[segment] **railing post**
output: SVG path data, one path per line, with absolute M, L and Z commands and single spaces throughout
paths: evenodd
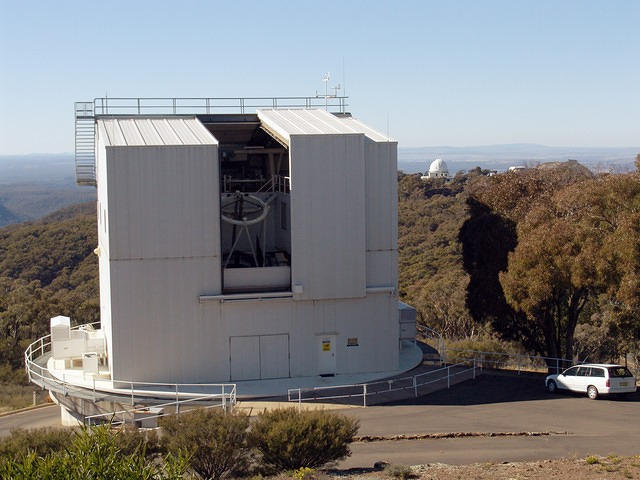
M 176 414 L 179 414 L 179 396 L 178 389 L 178 385 L 176 382 L 175 386 L 176 402 Z
M 366 407 L 367 405 L 366 401 L 367 391 L 367 385 L 365 384 L 363 384 L 363 407 Z
M 301 411 L 301 388 L 298 388 L 298 411 Z
M 141 112 L 140 109 L 140 99 L 138 96 L 137 101 L 137 112 L 139 116 Z
M 392 380 L 388 380 L 388 390 L 390 391 L 392 390 L 391 386 L 392 384 Z
M 94 403 L 96 401 L 95 388 L 95 376 L 93 376 L 92 378 L 93 388 L 92 386 L 93 395 L 93 399 Z
M 414 397 L 418 398 L 417 384 L 417 380 L 416 376 L 413 376 L 413 381 Z
M 130 385 L 131 404 L 133 407 L 134 403 L 134 395 L 133 382 L 131 382 Z
M 227 412 L 226 411 L 226 401 L 224 383 L 221 387 L 222 393 L 222 405 L 223 411 Z
M 450 366 L 448 366 L 447 369 L 447 387 L 449 390 L 450 386 Z
M 560 359 L 556 358 L 556 369 L 555 373 L 558 374 L 559 374 L 559 360 Z

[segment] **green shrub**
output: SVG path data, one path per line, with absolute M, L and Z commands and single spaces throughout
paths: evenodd
M 116 444 L 123 454 L 131 454 L 135 452 L 144 452 L 145 456 L 149 458 L 154 458 L 166 452 L 163 444 L 157 434 L 155 430 L 147 431 L 140 430 L 131 426 L 126 426 L 120 430 L 115 437 Z
M 100 480 L 177 480 L 183 478 L 188 460 L 181 454 L 176 457 L 169 454 L 160 461 L 151 461 L 145 458 L 144 452 L 135 451 L 126 455 L 118 446 L 120 432 L 111 432 L 109 426 L 100 426 L 92 429 L 84 428 L 75 434 L 70 444 L 63 450 L 53 451 L 43 457 L 31 452 L 20 458 L 0 458 L 0 477 L 15 480 L 37 479 L 42 480 L 83 480 L 87 479 Z
M 76 430 L 69 428 L 48 428 L 43 428 L 27 430 L 20 429 L 12 430 L 10 436 L 0 439 L 0 457 L 15 458 L 25 458 L 29 453 L 33 453 L 38 457 L 43 457 L 49 454 L 62 451 L 72 443 L 76 434 Z M 152 458 L 164 452 L 155 431 L 145 432 L 130 427 L 114 432 L 113 440 L 119 451 L 128 455 L 138 452 L 144 452 L 146 456 Z
M 389 477 L 398 480 L 405 480 L 416 477 L 413 471 L 410 467 L 402 465 L 391 464 L 385 467 L 384 474 Z
M 199 409 L 188 413 L 163 418 L 160 423 L 164 431 L 163 441 L 167 450 L 176 454 L 181 451 L 189 452 L 190 456 L 189 464 L 192 470 L 205 479 L 219 479 L 228 474 L 243 474 L 248 470 L 250 449 L 247 442 L 247 431 L 249 424 L 249 416 L 243 413 L 231 413 L 216 409 Z
M 598 458 L 592 455 L 588 456 L 587 456 L 585 460 L 587 464 L 591 465 L 598 464 L 600 463 Z
M 4 438 L 0 438 L 0 458 L 25 458 L 30 452 L 40 457 L 46 456 L 47 454 L 64 450 L 69 445 L 72 440 L 74 435 L 74 430 L 67 428 L 40 428 L 38 429 L 26 430 L 20 429 L 12 430 L 9 436 Z
M 318 468 L 328 463 L 343 459 L 350 455 L 349 445 L 357 433 L 359 426 L 358 421 L 342 415 L 321 411 L 301 411 L 293 409 L 277 409 L 261 413 L 252 426 L 250 436 L 252 445 L 259 451 L 263 465 L 267 470 L 279 472 L 299 469 L 303 467 Z

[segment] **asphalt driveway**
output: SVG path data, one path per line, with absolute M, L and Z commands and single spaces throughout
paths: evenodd
M 360 435 L 388 435 L 449 432 L 567 432 L 543 437 L 493 437 L 390 441 L 353 444 L 353 456 L 344 462 L 339 467 L 371 467 L 375 461 L 383 460 L 391 463 L 416 464 L 439 462 L 457 464 L 491 461 L 515 461 L 614 453 L 624 455 L 640 454 L 640 393 L 620 398 L 589 400 L 586 396 L 564 393 L 551 395 L 544 390 L 544 375 L 487 374 L 454 387 L 419 398 L 387 405 L 344 411 L 349 415 L 359 418 L 361 423 Z

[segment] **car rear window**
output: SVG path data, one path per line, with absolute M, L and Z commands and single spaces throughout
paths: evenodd
M 625 367 L 610 367 L 608 368 L 609 372 L 609 377 L 614 378 L 627 377 L 631 377 L 633 376 L 629 370 Z

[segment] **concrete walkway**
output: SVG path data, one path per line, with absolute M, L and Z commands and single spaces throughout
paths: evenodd
M 409 342 L 405 342 L 400 352 L 398 370 L 356 374 L 341 374 L 325 377 L 318 376 L 242 381 L 232 382 L 237 385 L 237 398 L 242 399 L 251 399 L 277 397 L 285 398 L 289 389 L 310 389 L 316 387 L 329 387 L 367 383 L 396 376 L 413 369 L 422 363 L 423 353 L 419 346 Z M 176 398 L 175 385 L 145 385 L 141 382 L 133 385 L 133 391 L 129 385 L 124 388 L 117 388 L 112 381 L 98 377 L 94 380 L 90 377 L 85 377 L 81 369 L 60 369 L 53 359 L 49 358 L 46 362 L 48 373 L 58 381 L 63 381 L 73 386 L 75 395 L 80 396 L 82 390 L 86 390 L 87 394 L 92 393 L 94 389 L 98 394 L 121 395 L 128 397 L 133 395 L 137 398 L 151 397 L 158 398 Z M 220 387 L 200 386 L 194 384 L 180 387 L 180 397 L 186 398 L 201 395 L 216 394 L 220 392 Z

